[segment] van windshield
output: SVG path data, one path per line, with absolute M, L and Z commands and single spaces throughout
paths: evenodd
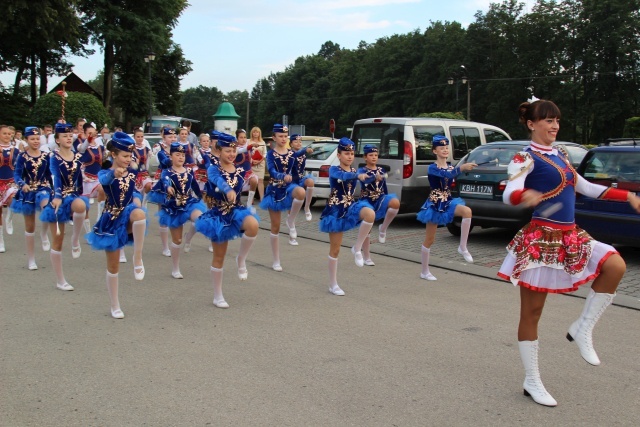
M 403 125 L 396 124 L 374 123 L 369 124 L 364 124 L 354 127 L 352 139 L 356 145 L 356 156 L 362 156 L 364 151 L 364 146 L 368 144 L 376 146 L 378 150 L 379 159 L 401 159 L 404 152 L 404 142 Z

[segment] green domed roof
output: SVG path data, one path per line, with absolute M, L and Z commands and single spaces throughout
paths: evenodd
M 217 120 L 236 120 L 241 117 L 236 113 L 234 106 L 228 102 L 224 102 L 219 105 L 217 112 L 212 116 Z

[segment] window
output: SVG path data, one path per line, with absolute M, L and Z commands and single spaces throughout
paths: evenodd
M 434 135 L 439 134 L 444 135 L 444 130 L 442 126 L 435 126 L 413 126 L 414 134 L 414 138 L 416 145 L 416 161 L 424 161 L 426 160 L 435 161 L 436 157 L 432 150 L 432 140 Z
M 623 152 L 597 152 L 586 161 L 584 177 L 588 179 L 621 182 L 626 181 L 640 183 L 640 156 L 633 153 Z
M 515 154 L 522 150 L 523 147 L 519 146 L 484 146 L 471 152 L 465 162 L 473 162 L 479 165 L 494 166 L 507 166 L 510 162 Z
M 337 149 L 338 143 L 336 142 L 314 142 L 308 146 L 313 149 L 313 154 L 307 154 L 306 158 L 312 160 L 325 160 Z
M 478 128 L 469 128 L 451 127 L 450 131 L 452 139 L 453 149 L 453 159 L 459 159 L 475 148 L 481 145 L 480 134 Z
M 391 124 L 374 123 L 372 124 L 365 124 L 356 126 L 353 132 L 352 139 L 356 145 L 356 156 L 362 156 L 364 151 L 364 145 L 370 144 L 378 148 L 379 159 L 401 159 L 403 155 L 403 146 L 404 142 L 403 125 Z
M 487 143 L 508 140 L 510 139 L 506 135 L 501 132 L 494 130 L 488 129 L 484 129 L 484 133 L 486 142 Z

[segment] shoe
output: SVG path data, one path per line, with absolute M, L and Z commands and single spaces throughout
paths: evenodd
M 436 277 L 429 272 L 425 274 L 423 273 L 420 274 L 421 279 L 423 279 L 431 281 L 436 281 L 437 279 Z
M 191 243 L 186 243 L 185 241 L 184 247 L 184 251 L 185 253 L 189 253 L 191 248 Z
M 42 248 L 45 252 L 50 250 L 50 241 L 47 239 L 42 241 Z
M 12 219 L 10 219 L 5 221 L 5 228 L 7 232 L 8 235 L 13 235 L 13 231 L 14 232 Z
M 590 364 L 596 366 L 600 365 L 600 360 L 594 348 L 592 335 L 594 327 L 606 309 L 613 301 L 615 294 L 597 293 L 591 289 L 585 301 L 584 309 L 580 316 L 569 328 L 566 337 L 569 342 L 575 342 L 584 360 Z
M 124 318 L 124 314 L 122 310 L 119 308 L 115 310 L 113 309 L 111 309 L 111 316 L 115 319 L 120 319 Z
M 213 253 L 213 247 L 211 243 L 210 242 L 209 249 L 208 247 L 209 252 Z
M 529 396 L 538 404 L 552 407 L 557 406 L 557 402 L 546 390 L 541 380 L 538 363 L 538 353 L 539 345 L 537 340 L 533 341 L 519 341 L 519 349 L 521 357 L 525 370 L 525 379 L 523 385 L 523 392 L 525 396 Z
M 162 255 L 166 257 L 171 257 L 171 253 L 170 249 L 165 249 L 167 250 L 163 250 Z
M 311 221 L 312 219 L 312 213 L 309 211 L 305 211 L 305 217 L 306 221 Z
M 345 293 L 337 284 L 333 286 L 330 286 L 329 288 L 329 292 L 334 295 L 339 296 L 344 296 L 345 294 Z
M 289 244 L 293 246 L 298 246 L 299 244 L 296 239 L 292 239 L 291 236 L 288 241 Z
M 375 266 L 375 264 L 373 260 L 369 258 L 364 260 L 364 265 L 369 266 Z
M 65 282 L 64 284 L 57 284 L 57 289 L 65 291 L 73 291 L 74 289 L 71 285 Z
M 127 263 L 127 261 L 126 254 L 124 252 L 120 252 L 120 256 L 119 261 L 121 263 Z
M 34 270 L 38 270 L 38 267 L 36 263 L 34 261 L 33 263 L 29 263 L 28 268 L 28 269 L 33 271 Z
M 284 270 L 283 269 L 282 266 L 278 263 L 274 263 L 272 267 L 274 271 L 280 272 Z
M 82 251 L 81 246 L 77 246 L 77 247 L 72 246 L 72 258 L 76 259 L 80 257 Z
M 184 278 L 180 271 L 176 272 L 172 272 L 172 277 L 175 279 L 182 279 Z
M 224 309 L 229 308 L 229 304 L 223 299 L 219 301 L 216 301 L 214 298 L 213 303 L 213 305 L 219 308 L 223 308 Z
M 352 254 L 354 254 L 355 260 L 355 264 L 359 267 L 363 267 L 364 265 L 364 261 L 363 257 L 362 252 L 355 252 L 355 250 L 353 246 L 351 249 Z
M 244 268 L 240 268 L 238 262 L 238 257 L 236 257 L 236 263 L 238 267 L 238 276 L 241 281 L 243 281 L 247 280 L 248 276 L 248 271 L 246 267 L 246 265 Z
M 144 265 L 136 266 L 134 264 L 134 276 L 136 280 L 143 280 L 145 276 L 145 270 Z
M 2 253 L 6 252 L 5 246 L 4 242 L 0 242 L 0 253 Z
M 458 249 L 458 253 L 461 254 L 468 263 L 473 263 L 474 261 L 471 255 L 468 250 L 464 250 L 464 252 L 459 246 Z
M 378 242 L 382 244 L 384 244 L 386 241 L 386 232 L 383 232 L 379 230 L 378 238 Z
M 295 226 L 295 225 L 292 227 L 290 227 L 287 222 L 287 225 L 289 229 L 289 235 L 290 239 L 296 239 L 297 237 L 297 232 Z
M 85 219 L 83 222 L 83 226 L 86 233 L 90 233 L 91 231 L 91 226 L 90 221 L 89 219 Z

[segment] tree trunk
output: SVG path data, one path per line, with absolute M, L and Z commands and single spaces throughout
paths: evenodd
M 21 58 L 16 74 L 14 84 L 13 95 L 15 96 L 19 96 L 20 84 L 23 78 L 25 68 L 26 68 L 27 63 L 27 59 L 25 55 L 22 55 Z
M 37 98 L 37 81 L 36 74 L 37 76 L 36 57 L 34 53 L 31 57 L 31 62 L 30 67 L 31 71 L 30 78 L 31 86 L 30 90 L 31 94 L 31 105 L 35 105 Z
M 39 70 L 40 84 L 39 92 L 40 96 L 46 95 L 48 83 L 47 78 L 47 60 L 46 53 L 40 55 L 40 66 Z
M 107 111 L 111 114 L 111 109 L 110 107 L 112 95 L 112 91 L 113 79 L 115 63 L 115 55 L 113 43 L 106 41 L 104 49 L 104 74 L 103 97 L 103 104 Z

